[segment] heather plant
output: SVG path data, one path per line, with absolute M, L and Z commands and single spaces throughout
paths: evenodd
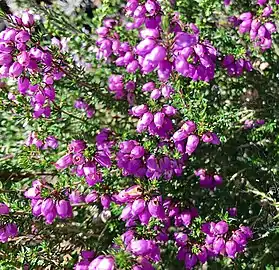
M 12 13 L 1 11 L 1 17 L 5 23 L 5 28 L 0 34 L 0 133 L 0 269 L 152 270 L 159 269 L 277 269 L 279 262 L 279 193 L 277 188 L 279 151 L 278 101 L 279 57 L 278 37 L 279 2 L 275 0 L 264 1 L 168 0 L 106 0 L 96 6 L 77 6 L 71 15 L 57 3 L 40 3 L 20 0 Z

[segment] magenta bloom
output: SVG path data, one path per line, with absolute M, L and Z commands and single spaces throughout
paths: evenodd
M 161 112 L 157 112 L 154 116 L 154 123 L 157 128 L 161 128 L 163 126 L 165 114 Z
M 213 243 L 213 249 L 216 254 L 218 254 L 224 250 L 225 248 L 225 242 L 223 238 L 219 237 L 220 238 L 215 238 L 214 242 Z
M 44 200 L 43 200 L 41 208 L 42 214 L 45 215 L 45 216 L 55 208 L 55 203 L 53 199 L 52 198 L 48 198 Z
M 86 143 L 82 140 L 76 140 L 72 141 L 69 145 L 68 148 L 70 152 L 78 153 L 83 151 L 83 149 L 84 151 L 86 147 Z
M 57 214 L 62 218 L 69 218 L 73 216 L 72 206 L 71 205 L 69 201 L 63 200 L 59 200 L 61 201 L 56 202 L 56 206 Z
M 110 207 L 111 199 L 109 195 L 105 194 L 101 196 L 101 203 L 104 208 L 104 209 L 108 209 Z
M 27 12 L 23 12 L 21 19 L 22 20 L 22 24 L 25 26 L 30 28 L 31 27 L 34 25 L 34 17 L 31 13 Z
M 228 222 L 223 221 L 219 221 L 215 226 L 215 228 L 214 229 L 216 234 L 220 234 L 222 235 L 227 233 L 229 228 L 228 224 L 226 223 Z
M 132 157 L 137 159 L 142 157 L 143 156 L 145 152 L 144 147 L 140 146 L 135 146 L 131 151 L 131 155 Z
M 152 242 L 151 240 L 147 240 L 141 239 L 143 240 L 131 240 L 130 244 L 129 244 L 128 248 L 131 252 L 137 256 L 142 256 L 147 255 L 152 247 Z
M 162 204 L 161 199 L 160 197 L 155 197 L 157 198 L 153 198 L 150 202 L 149 200 L 148 207 L 148 209 L 151 215 L 151 216 L 155 217 L 159 219 L 163 219 L 165 216 L 165 214 L 164 209 Z
M 132 213 L 133 215 L 137 215 L 141 213 L 142 213 L 145 208 L 145 201 L 142 199 L 138 199 L 134 201 L 132 205 Z
M 23 68 L 21 64 L 17 62 L 15 62 L 10 66 L 9 71 L 9 75 L 13 77 L 17 77 L 23 72 Z
M 111 256 L 105 256 L 101 255 L 94 259 L 90 264 L 88 268 L 90 270 L 114 270 L 115 268 L 115 262 L 113 257 Z
M 4 203 L 0 203 L 0 215 L 2 215 L 9 214 L 10 210 L 8 206 Z
M 62 157 L 54 164 L 57 170 L 62 170 L 68 167 L 73 164 L 72 156 L 73 158 L 72 154 L 67 154 Z
M 195 151 L 199 143 L 199 137 L 196 135 L 190 135 L 187 140 L 186 146 L 186 150 L 185 152 L 190 155 Z
M 235 258 L 237 251 L 237 245 L 235 241 L 229 240 L 231 241 L 226 242 L 225 247 L 226 252 L 228 256 L 228 257 L 233 258 Z

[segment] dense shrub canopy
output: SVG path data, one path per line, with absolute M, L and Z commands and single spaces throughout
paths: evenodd
M 9 7 L 1 4 L 1 16 L 5 26 L 0 35 L 0 229 L 0 269 L 57 269 L 96 270 L 131 269 L 135 270 L 172 269 L 275 269 L 279 264 L 279 237 L 278 230 L 279 192 L 277 187 L 279 166 L 279 105 L 278 101 L 279 57 L 278 37 L 279 0 L 230 1 L 204 0 L 143 0 L 79 1 L 68 3 L 64 1 L 20 1 Z

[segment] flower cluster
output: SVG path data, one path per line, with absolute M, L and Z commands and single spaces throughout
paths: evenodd
M 226 69 L 229 76 L 241 76 L 245 69 L 247 72 L 251 72 L 253 69 L 252 63 L 248 60 L 241 58 L 236 60 L 234 56 L 232 55 L 226 55 L 223 60 L 222 64 L 225 69 Z
M 69 200 L 67 198 L 63 199 L 56 198 L 56 192 L 53 192 L 53 197 L 43 197 L 43 189 L 50 189 L 46 182 L 38 180 L 32 182 L 32 187 L 25 191 L 24 196 L 29 199 L 31 199 L 31 203 L 32 211 L 33 215 L 37 217 L 42 216 L 44 217 L 47 224 L 51 224 L 57 216 L 62 219 L 71 218 L 73 215 L 72 207 Z
M 266 17 L 269 17 L 272 11 L 272 10 L 268 8 L 268 10 L 264 10 L 262 17 L 256 18 L 251 12 L 247 12 L 243 13 L 238 17 L 239 31 L 240 34 L 249 33 L 250 35 L 250 39 L 254 42 L 255 46 L 260 47 L 262 50 L 266 50 L 272 47 L 272 34 L 276 31 L 276 27 L 274 23 L 266 20 Z M 266 21 L 265 23 L 261 21 Z
M 3 243 L 7 242 L 9 238 L 13 238 L 18 235 L 18 229 L 16 224 L 14 223 L 10 223 L 2 224 L 1 222 L 0 227 L 0 242 Z M 0 216 L 3 215 L 8 215 L 10 212 L 10 208 L 4 203 L 0 203 Z
M 160 10 L 160 5 L 155 1 L 149 0 L 142 4 L 139 4 L 138 0 L 128 1 L 126 8 L 127 15 L 135 18 L 135 22 L 129 22 L 126 26 L 130 29 L 138 28 L 145 23 L 145 28 L 139 31 L 141 41 L 133 48 L 129 43 L 125 42 L 121 43 L 118 34 L 112 31 L 114 26 L 116 25 L 116 21 L 109 19 L 105 20 L 102 27 L 97 29 L 97 33 L 99 37 L 96 43 L 99 49 L 97 55 L 98 59 L 104 56 L 107 59 L 113 55 L 117 57 L 115 61 L 115 65 L 126 67 L 127 73 L 135 73 L 138 69 L 143 74 L 147 74 L 156 70 L 159 80 L 163 82 L 168 81 L 174 69 L 184 76 L 197 80 L 209 81 L 214 78 L 215 63 L 217 55 L 217 50 L 207 41 L 199 41 L 199 30 L 194 24 L 190 24 L 190 30 L 195 33 L 191 34 L 183 31 L 179 24 L 179 20 L 175 20 L 175 27 L 169 31 L 175 33 L 173 40 L 166 40 L 161 36 L 160 29 L 161 17 L 158 13 Z M 116 91 L 121 96 L 123 96 L 123 82 L 121 85 L 122 76 L 115 75 L 109 79 L 110 91 Z M 152 89 L 151 98 L 157 99 L 162 95 L 168 98 L 172 92 L 170 87 L 164 86 L 161 91 L 158 89 Z M 119 83 L 119 89 L 111 86 Z
M 85 158 L 84 153 L 87 147 L 86 143 L 82 140 L 75 140 L 70 143 L 68 147 L 68 153 L 59 159 L 55 164 L 56 169 L 61 170 L 71 166 L 74 166 L 72 171 L 80 177 L 85 177 L 88 185 L 93 186 L 98 182 L 102 182 L 102 174 L 98 168 L 104 167 L 109 168 L 111 165 L 111 156 L 110 149 L 114 143 L 108 140 L 109 136 L 111 133 L 109 129 L 103 129 L 96 137 L 96 146 L 97 150 L 92 158 Z
M 124 80 L 122 75 L 111 75 L 108 80 L 108 86 L 110 91 L 114 93 L 115 97 L 115 99 L 123 99 L 125 96 L 127 99 L 129 104 L 131 105 L 135 104 L 134 103 L 135 96 L 134 91 L 136 87 L 136 86 L 135 82 L 131 81 L 128 81 L 125 85 L 123 81 Z
M 142 178 L 146 177 L 149 179 L 157 179 L 162 176 L 166 179 L 170 179 L 174 175 L 181 175 L 183 166 L 185 161 L 184 157 L 178 159 L 174 159 L 164 155 L 159 158 L 152 154 L 147 153 L 143 146 L 140 145 L 137 141 L 133 140 L 125 141 L 120 143 L 120 149 L 116 155 L 117 162 L 117 166 L 122 169 L 122 174 L 125 176 L 131 175 Z
M 156 88 L 156 84 L 152 81 L 145 83 L 142 87 L 142 91 L 145 92 L 150 92 L 150 98 L 154 100 L 157 100 L 161 98 L 162 97 L 166 99 L 169 99 L 174 92 L 174 91 L 173 87 L 168 84 L 164 84 L 160 86 L 162 87 Z
M 55 97 L 55 90 L 53 86 L 55 80 L 60 80 L 64 74 L 55 63 L 51 52 L 47 47 L 43 47 L 32 41 L 32 29 L 34 25 L 34 16 L 26 11 L 21 18 L 14 16 L 10 17 L 15 25 L 15 28 L 8 28 L 0 33 L 0 78 L 5 78 L 9 77 L 18 79 L 18 90 L 22 95 L 26 95 L 30 97 L 31 104 L 34 110 L 33 117 L 37 118 L 42 116 L 49 117 L 51 112 L 50 103 L 54 101 Z M 32 80 L 37 83 L 32 84 Z
M 210 174 L 204 169 L 199 169 L 195 171 L 195 175 L 198 177 L 199 177 L 200 182 L 199 182 L 201 187 L 206 188 L 212 189 L 212 190 L 217 186 L 222 184 L 223 180 L 223 179 L 220 175 L 216 174 Z
M 244 129 L 251 129 L 259 127 L 265 124 L 265 120 L 261 119 L 253 120 L 246 119 L 248 120 L 245 120 L 244 124 L 242 125 L 244 125 Z
M 208 41 L 200 42 L 198 35 L 199 30 L 194 26 L 192 26 L 194 34 L 190 34 L 186 32 L 177 32 L 175 38 L 174 43 L 175 65 L 175 70 L 183 76 L 188 77 L 195 81 L 200 80 L 208 82 L 214 78 L 215 66 L 216 59 L 217 55 L 217 51 Z
M 58 146 L 58 140 L 53 136 L 49 136 L 43 141 L 39 139 L 38 138 L 36 133 L 35 132 L 31 132 L 28 136 L 28 137 L 25 142 L 25 145 L 28 146 L 34 145 L 39 149 L 49 149 L 47 148 L 56 149 Z
M 95 112 L 94 108 L 87 103 L 83 100 L 81 99 L 77 99 L 74 103 L 74 107 L 77 109 L 85 111 L 87 118 L 92 118 L 94 116 Z
M 216 223 L 212 222 L 202 224 L 201 230 L 206 236 L 204 243 L 198 244 L 200 245 L 189 246 L 187 242 L 188 238 L 186 234 L 180 234 L 177 242 L 180 247 L 178 254 L 178 259 L 185 262 L 185 269 L 191 269 L 199 262 L 203 264 L 209 259 L 216 257 L 219 255 L 226 256 L 230 258 L 235 258 L 236 254 L 244 251 L 248 239 L 252 237 L 252 232 L 249 227 L 241 226 L 237 231 L 230 232 L 228 223 L 222 220 Z
M 159 3 L 155 0 L 148 0 L 141 3 L 140 4 L 138 0 L 128 0 L 125 8 L 126 12 L 126 15 L 133 18 L 133 22 L 128 22 L 126 25 L 127 30 L 136 29 L 137 29 L 144 24 L 145 24 L 146 28 L 154 29 L 158 29 L 160 27 L 161 19 L 160 10 L 161 12 L 161 7 Z
M 162 110 L 157 112 L 153 114 L 150 111 L 147 105 L 143 104 L 142 105 L 134 106 L 131 110 L 132 115 L 140 118 L 140 119 L 137 124 L 137 132 L 141 133 L 147 129 L 150 135 L 156 135 L 162 138 L 166 138 L 170 137 L 170 134 L 173 130 L 173 126 L 171 118 L 173 116 L 176 114 L 176 110 L 173 106 L 167 105 L 163 106 Z

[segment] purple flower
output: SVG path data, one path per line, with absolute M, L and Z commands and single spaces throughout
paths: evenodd
M 67 154 L 62 157 L 54 164 L 57 170 L 62 170 L 68 167 L 73 164 L 72 155 L 73 154 Z
M 91 270 L 114 270 L 115 268 L 115 262 L 113 257 L 111 256 L 105 256 L 101 255 L 94 259 L 90 264 L 88 269 Z
M 149 221 L 151 217 L 151 215 L 147 207 L 145 207 L 145 208 L 138 216 L 140 220 L 142 225 L 148 225 Z
M 149 110 L 148 109 L 147 105 L 143 104 L 143 105 L 136 106 L 132 108 L 132 114 L 135 116 L 140 117 L 145 113 Z
M 92 192 L 87 195 L 86 194 L 85 201 L 85 202 L 89 204 L 89 203 L 96 202 L 98 198 L 98 195 L 96 191 L 92 191 Z
M 186 150 L 185 152 L 190 155 L 195 151 L 199 143 L 199 137 L 196 135 L 190 135 L 187 140 L 186 146 Z
M 175 37 L 175 46 L 181 49 L 193 46 L 194 45 L 197 43 L 198 39 L 196 35 L 192 35 L 184 32 L 178 32 Z
M 5 230 L 8 236 L 14 238 L 12 237 L 16 237 L 18 234 L 18 229 L 16 224 L 14 223 L 9 223 L 7 224 L 6 225 Z
M 215 133 L 209 132 L 207 132 L 203 134 L 201 139 L 203 139 L 201 140 L 207 143 L 213 143 L 211 144 L 219 145 L 220 143 L 220 141 L 218 137 Z
M 58 215 L 62 218 L 69 218 L 73 216 L 72 206 L 71 205 L 69 201 L 63 200 L 58 200 L 60 201 L 56 202 L 56 210 Z
M 150 251 L 152 247 L 152 242 L 151 240 L 147 240 L 141 239 L 143 240 L 131 240 L 131 241 L 128 247 L 128 251 L 129 249 L 134 255 L 139 256 L 144 256 L 151 252 Z
M 111 161 L 109 157 L 104 153 L 101 151 L 100 151 L 96 153 L 94 157 L 97 163 L 99 163 L 101 166 L 109 168 L 111 165 Z
M 230 241 L 226 242 L 225 247 L 226 252 L 229 258 L 235 258 L 237 250 L 237 245 L 235 241 L 229 240 Z
M 164 60 L 165 57 L 167 52 L 165 48 L 162 46 L 156 46 L 150 53 L 148 56 L 148 60 L 154 62 L 159 62 L 163 60 Z
M 264 17 L 268 17 L 272 14 L 273 10 L 271 6 L 268 6 L 264 8 L 262 15 Z
M 145 83 L 142 87 L 142 91 L 147 92 L 149 92 L 155 89 L 155 87 L 156 87 L 154 82 L 147 82 L 149 83 Z
M 84 151 L 86 147 L 86 143 L 82 140 L 75 140 L 73 141 L 69 144 L 68 149 L 71 152 L 78 153 Z
M 184 225 L 187 226 L 189 226 L 191 222 L 192 218 L 191 213 L 190 211 L 185 211 L 180 214 L 181 220 L 182 220 Z
M 202 246 L 204 247 L 201 247 L 199 253 L 196 254 L 199 261 L 203 264 L 207 261 L 207 251 L 206 247 Z
M 0 65 L 7 65 L 7 66 L 11 64 L 13 61 L 12 55 L 4 53 L 0 53 Z
M 180 232 L 176 233 L 178 232 L 174 233 L 174 237 L 177 245 L 180 246 L 186 246 L 188 239 L 188 235 L 182 232 Z
M 163 126 L 165 114 L 161 112 L 157 112 L 154 116 L 154 123 L 157 128 L 161 128 Z
M 219 237 L 217 239 L 216 237 L 213 243 L 213 249 L 216 254 L 218 254 L 222 252 L 225 248 L 225 242 L 223 238 Z
M 154 40 L 150 38 L 147 38 L 143 40 L 136 46 L 136 53 L 143 56 L 150 52 L 151 52 L 151 51 L 156 45 L 156 41 L 154 41 Z
M 109 195 L 105 194 L 100 197 L 102 206 L 105 208 L 103 209 L 108 209 L 110 207 L 111 199 Z
M 144 147 L 140 146 L 135 146 L 131 151 L 131 157 L 136 158 L 136 159 L 141 158 L 144 154 L 145 152 Z
M 194 254 L 190 253 L 186 253 L 185 256 L 185 268 L 188 269 L 192 269 L 197 263 L 197 256 Z
M 31 13 L 27 12 L 23 12 L 21 19 L 22 20 L 22 24 L 25 26 L 30 28 L 31 27 L 34 25 L 34 17 Z
M 9 75 L 12 77 L 17 77 L 23 72 L 23 68 L 21 64 L 17 62 L 15 62 L 10 66 L 9 71 Z
M 44 200 L 43 201 L 41 207 L 41 211 L 44 216 L 45 216 L 51 212 L 52 212 L 55 207 L 55 203 L 53 199 L 52 198 L 48 198 Z
M 8 206 L 4 203 L 0 203 L 0 215 L 2 215 L 9 214 L 10 210 Z
M 145 207 L 145 201 L 142 199 L 138 199 L 134 201 L 132 205 L 132 214 L 134 215 L 138 215 L 142 213 L 144 211 Z
M 180 129 L 173 134 L 173 138 L 174 142 L 179 142 L 185 140 L 189 135 L 189 133 L 183 129 Z
M 214 230 L 216 234 L 220 234 L 222 235 L 227 233 L 229 228 L 228 223 L 224 221 L 219 221 L 215 226 Z
M 129 244 L 134 237 L 135 232 L 133 230 L 129 230 L 127 231 L 121 235 L 121 238 L 123 242 L 125 245 L 129 245 Z
M 56 149 L 58 146 L 58 140 L 53 136 L 48 136 L 45 141 L 46 146 L 52 148 L 52 149 Z
M 72 191 L 69 195 L 69 199 L 71 203 L 76 204 L 84 202 L 84 195 L 83 195 L 79 192 L 81 191 L 76 190 Z
M 163 219 L 165 216 L 164 208 L 163 207 L 161 197 L 156 197 L 149 201 L 148 206 L 148 210 L 151 215 L 151 216 L 155 217 L 159 219 Z
M 30 38 L 30 35 L 27 31 L 23 30 L 19 32 L 18 32 L 15 37 L 15 39 L 17 42 L 21 42 L 23 43 L 27 42 Z
M 239 17 L 239 19 L 243 21 L 250 20 L 253 16 L 251 12 L 244 12 L 246 13 L 242 13 Z
M 28 52 L 24 51 L 23 51 L 17 56 L 17 60 L 19 64 L 25 67 L 27 67 L 29 65 L 30 61 L 30 57 Z

